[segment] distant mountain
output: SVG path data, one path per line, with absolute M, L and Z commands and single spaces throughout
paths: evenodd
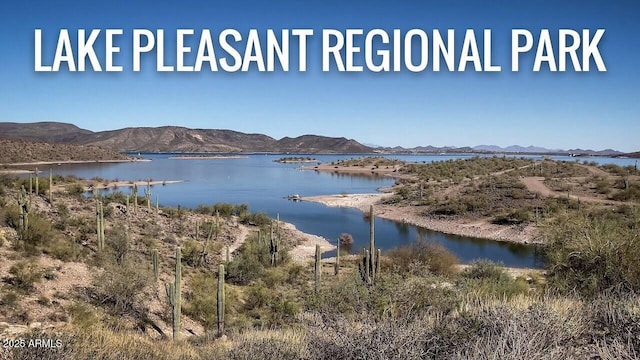
M 473 149 L 479 151 L 494 152 L 517 153 L 556 153 L 562 150 L 553 150 L 541 147 L 531 146 L 524 147 L 517 145 L 513 145 L 503 148 L 499 146 L 493 145 L 481 145 L 477 146 L 474 146 Z
M 604 156 L 612 156 L 621 155 L 625 153 L 611 149 L 608 149 L 597 151 L 592 150 L 588 149 L 587 150 L 579 149 L 570 149 L 565 152 L 570 154 L 579 155 Z
M 60 123 L 0 123 L 0 137 L 16 139 L 23 139 L 43 141 L 51 143 L 61 143 L 99 146 L 104 148 L 122 152 L 128 151 L 139 152 L 281 152 L 304 153 L 370 153 L 374 150 L 351 139 L 326 137 L 314 135 L 305 135 L 293 138 L 287 137 L 277 140 L 264 134 L 250 134 L 229 130 L 205 129 L 193 129 L 174 126 L 152 127 L 134 127 L 109 131 L 93 132 L 79 128 L 73 125 Z
M 137 152 L 260 152 L 305 153 L 449 153 L 508 153 L 531 154 L 562 154 L 584 156 L 616 156 L 625 154 L 615 150 L 607 149 L 598 151 L 581 149 L 559 150 L 548 149 L 543 147 L 512 145 L 504 148 L 496 145 L 480 145 L 472 147 L 462 147 L 446 146 L 442 147 L 420 146 L 412 148 L 366 146 L 352 139 L 329 137 L 314 135 L 304 135 L 292 138 L 288 136 L 278 140 L 263 134 L 249 134 L 230 130 L 208 129 L 196 129 L 174 126 L 152 127 L 133 127 L 109 131 L 94 132 L 69 124 L 53 122 L 40 122 L 38 123 L 0 123 L 0 138 L 5 138 L 68 144 L 93 145 L 120 152 L 132 151 Z
M 361 144 L 356 141 L 351 139 L 347 139 L 343 137 L 339 138 L 332 138 L 314 135 L 305 135 L 293 138 L 286 137 L 277 141 L 277 149 L 281 152 L 300 152 L 300 149 L 305 149 L 305 152 L 316 153 L 328 152 L 339 153 L 371 153 L 374 149 Z
M 54 122 L 18 123 L 6 122 L 0 122 L 0 137 L 36 141 L 42 141 L 50 143 L 73 143 L 85 136 L 92 134 L 91 131 L 79 128 L 73 124 Z

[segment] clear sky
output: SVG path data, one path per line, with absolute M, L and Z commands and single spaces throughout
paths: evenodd
M 352 138 L 365 143 L 389 146 L 402 146 L 533 145 L 555 148 L 613 148 L 623 151 L 640 151 L 640 1 L 569 1 L 546 0 L 450 1 L 405 0 L 401 1 L 356 0 L 223 1 L 197 0 L 175 1 L 63 1 L 39 0 L 0 2 L 0 121 L 30 122 L 39 121 L 62 121 L 95 131 L 134 126 L 176 125 L 197 128 L 223 128 L 278 137 L 314 134 Z M 368 71 L 357 73 L 321 72 L 321 33 L 322 28 L 400 29 L 423 28 L 430 35 L 432 29 L 456 29 L 456 47 L 460 49 L 465 29 L 475 29 L 480 43 L 483 28 L 493 30 L 493 62 L 503 66 L 500 73 L 432 71 L 431 63 L 425 72 L 376 73 Z M 246 73 L 202 72 L 196 73 L 156 73 L 152 55 L 145 60 L 142 73 L 131 72 L 131 32 L 133 28 L 164 29 L 167 34 L 167 62 L 174 65 L 172 43 L 177 28 L 210 29 L 214 35 L 225 28 L 235 28 L 246 36 L 249 29 L 313 28 L 316 32 L 309 45 L 307 73 L 294 72 L 297 53 L 292 52 L 292 72 L 261 73 L 253 69 Z M 540 29 L 549 28 L 556 47 L 557 28 L 607 29 L 599 45 L 608 72 L 597 72 L 592 61 L 591 72 L 549 72 L 545 65 L 538 74 L 531 71 L 533 55 L 523 57 L 521 72 L 510 72 L 512 28 L 528 28 L 537 40 Z M 120 73 L 72 72 L 38 73 L 34 71 L 34 31 L 42 28 L 45 62 L 51 64 L 59 30 L 124 28 L 120 61 L 126 70 Z M 103 35 L 96 42 L 98 49 L 105 45 Z

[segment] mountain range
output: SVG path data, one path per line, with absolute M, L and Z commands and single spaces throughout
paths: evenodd
M 90 145 L 120 152 L 223 152 L 227 153 L 248 152 L 302 153 L 477 153 L 563 154 L 613 156 L 621 156 L 626 154 L 612 149 L 607 149 L 598 151 L 579 149 L 560 150 L 533 146 L 524 146 L 515 145 L 504 147 L 492 145 L 480 145 L 472 147 L 447 147 L 421 146 L 412 148 L 396 147 L 382 147 L 368 144 L 364 145 L 352 139 L 330 137 L 315 135 L 306 135 L 276 139 L 263 134 L 249 134 L 231 130 L 209 129 L 194 129 L 176 126 L 148 127 L 132 127 L 116 130 L 95 132 L 80 128 L 72 124 L 57 122 L 19 123 L 7 122 L 0 122 L 0 138 L 27 140 L 57 144 Z
M 314 135 L 305 135 L 293 138 L 287 137 L 277 140 L 264 134 L 250 134 L 229 130 L 205 129 L 193 129 L 175 126 L 149 127 L 134 127 L 108 131 L 94 132 L 79 128 L 75 125 L 55 122 L 23 123 L 6 123 L 0 123 L 0 137 L 44 142 L 83 145 L 91 145 L 122 152 L 219 152 L 232 153 L 236 152 L 321 153 L 370 153 L 374 150 L 351 139 L 327 137 Z

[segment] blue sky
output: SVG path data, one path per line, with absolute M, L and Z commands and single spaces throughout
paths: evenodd
M 133 126 L 177 125 L 198 128 L 224 128 L 276 137 L 315 134 L 353 138 L 361 142 L 388 146 L 451 145 L 534 145 L 552 148 L 613 148 L 625 151 L 640 151 L 640 72 L 639 67 L 640 3 L 636 1 L 416 1 L 239 1 L 227 2 L 199 1 L 15 1 L 0 2 L 0 121 L 54 121 L 69 122 L 94 131 Z M 251 29 L 314 28 L 315 34 L 309 43 L 308 72 L 240 73 L 157 73 L 152 62 L 143 63 L 143 72 L 133 73 L 129 61 L 121 60 L 126 70 L 121 73 L 69 72 L 35 73 L 33 32 L 37 28 L 43 29 L 45 58 L 50 64 L 59 29 L 124 28 L 121 59 L 130 58 L 130 37 L 132 28 L 164 29 L 170 39 L 177 28 L 210 29 L 215 34 L 225 28 L 234 28 L 245 34 Z M 432 71 L 389 73 L 345 73 L 321 71 L 321 28 L 401 29 L 423 28 L 429 35 L 432 29 L 456 29 L 456 46 L 460 47 L 465 29 L 475 29 L 478 38 L 486 27 L 493 31 L 493 60 L 504 68 L 498 73 Z M 511 28 L 528 28 L 536 38 L 541 28 L 550 28 L 552 36 L 558 28 L 585 29 L 607 29 L 599 47 L 608 71 L 582 72 L 551 73 L 544 67 L 538 74 L 530 71 L 533 55 L 522 58 L 522 72 L 510 72 Z

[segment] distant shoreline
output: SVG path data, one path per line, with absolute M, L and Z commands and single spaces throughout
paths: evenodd
M 201 155 L 203 156 L 195 155 L 188 155 L 184 156 L 172 156 L 167 159 L 184 160 L 190 160 L 211 159 L 243 159 L 248 158 L 248 156 L 240 155 Z
M 123 159 L 101 160 L 74 160 L 52 161 L 23 162 L 21 163 L 6 163 L 0 164 L 0 166 L 7 167 L 16 167 L 56 165 L 81 164 L 104 163 L 116 163 L 139 162 L 147 162 L 152 161 L 149 159 L 136 158 L 132 159 Z M 0 173 L 7 173 L 18 174 L 33 173 L 33 170 L 19 169 L 0 169 Z

